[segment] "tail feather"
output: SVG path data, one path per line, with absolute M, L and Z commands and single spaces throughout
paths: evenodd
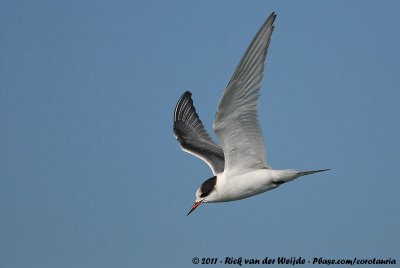
M 301 176 L 308 175 L 312 174 L 326 171 L 331 170 L 329 169 L 324 169 L 322 170 L 306 171 L 302 172 L 298 172 L 298 175 Z

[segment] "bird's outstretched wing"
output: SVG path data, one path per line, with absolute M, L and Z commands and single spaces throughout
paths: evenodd
M 224 155 L 221 146 L 215 143 L 211 138 L 205 129 L 193 105 L 193 101 L 191 97 L 191 93 L 187 90 L 181 97 L 177 103 L 174 114 L 174 120 L 173 131 L 183 150 L 198 157 L 207 163 L 215 175 L 224 171 Z
M 276 17 L 276 13 L 272 13 L 259 30 L 244 54 L 231 79 L 227 86 L 219 103 L 213 126 L 214 130 L 221 142 L 225 158 L 225 173 L 238 174 L 254 169 L 268 168 L 266 160 L 263 138 L 261 129 L 258 122 L 257 107 L 261 83 L 263 77 L 264 63 L 274 27 L 273 23 Z

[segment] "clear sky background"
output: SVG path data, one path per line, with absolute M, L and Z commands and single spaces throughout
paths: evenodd
M 399 264 L 400 232 L 399 172 L 400 150 L 400 30 L 400 3 L 396 1 L 115 1 L 50 1 L 2 0 L 0 7 L 0 267 L 193 267 L 192 257 L 237 257 L 258 258 L 283 256 L 341 258 L 396 258 Z M 259 110 L 270 165 L 276 169 L 292 168 L 304 170 L 330 168 L 330 172 L 304 177 L 265 194 L 236 202 L 203 205 L 187 218 L 186 213 L 193 203 L 197 187 L 212 174 L 208 166 L 196 158 L 181 151 L 172 133 L 172 115 L 177 100 L 186 89 L 192 91 L 197 111 L 210 132 L 218 101 L 245 49 L 263 22 L 273 10 L 278 13 L 268 57 Z

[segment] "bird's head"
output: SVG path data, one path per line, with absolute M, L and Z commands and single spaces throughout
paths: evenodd
M 196 199 L 194 204 L 189 211 L 187 215 L 188 215 L 194 211 L 201 203 L 210 201 L 210 197 L 215 193 L 215 187 L 217 179 L 217 176 L 213 176 L 202 183 L 202 184 L 196 192 Z

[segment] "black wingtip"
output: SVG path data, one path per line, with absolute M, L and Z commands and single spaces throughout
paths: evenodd
M 277 14 L 274 10 L 268 17 L 267 21 L 272 18 L 274 21 L 276 19 L 277 15 Z
M 174 122 L 178 121 L 179 120 L 180 110 L 185 106 L 187 102 L 192 102 L 191 95 L 193 94 L 189 91 L 187 91 L 183 93 L 179 99 L 175 107 L 174 114 Z
M 182 102 L 180 101 L 187 98 L 191 98 L 192 94 L 190 91 L 185 91 L 181 96 L 178 101 L 178 103 Z

